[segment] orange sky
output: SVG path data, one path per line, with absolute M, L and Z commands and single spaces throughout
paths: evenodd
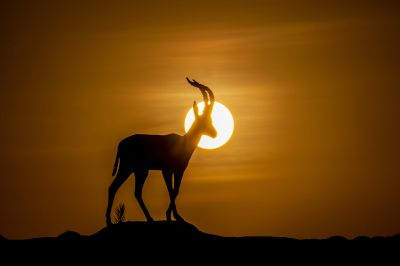
M 182 134 L 185 114 L 195 100 L 201 100 L 201 94 L 186 83 L 185 76 L 192 77 L 212 88 L 217 100 L 229 107 L 235 119 L 235 132 L 228 144 L 217 150 L 196 150 L 185 174 L 178 200 L 178 207 L 182 216 L 203 231 L 223 235 L 265 235 L 310 238 L 337 235 L 392 235 L 400 232 L 400 156 L 399 90 L 400 80 L 400 5 L 394 1 L 377 1 L 373 4 L 362 1 L 324 1 L 323 5 L 309 1 L 150 1 L 140 4 L 135 1 L 48 1 L 0 2 L 0 102 L 0 211 L 0 234 L 12 239 L 59 234 L 69 229 L 90 235 L 105 226 L 106 198 L 117 145 L 121 139 L 135 133 L 164 134 L 174 132 Z M 152 172 L 144 188 L 144 199 L 155 219 L 165 219 L 164 213 L 169 203 L 166 188 L 159 172 Z M 125 202 L 129 220 L 145 220 L 133 195 L 133 177 L 119 190 L 115 203 Z

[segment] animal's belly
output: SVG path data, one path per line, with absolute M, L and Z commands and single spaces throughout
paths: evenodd
M 133 163 L 134 168 L 144 169 L 151 170 L 158 170 L 171 169 L 169 170 L 182 169 L 185 164 L 178 159 L 165 160 L 156 158 L 148 159 L 150 158 L 144 158 L 146 159 L 140 158 L 136 158 L 136 159 Z

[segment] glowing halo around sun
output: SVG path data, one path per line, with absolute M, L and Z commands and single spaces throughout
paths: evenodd
M 222 146 L 229 140 L 233 133 L 234 127 L 234 122 L 233 117 L 229 109 L 222 104 L 216 101 L 213 108 L 212 115 L 213 124 L 217 132 L 216 138 L 212 138 L 208 136 L 203 135 L 198 145 L 198 147 L 205 149 L 214 149 Z M 194 115 L 193 106 L 188 112 L 186 116 L 184 125 L 185 129 L 187 133 L 195 119 Z M 202 114 L 204 107 L 204 102 L 198 103 L 199 114 Z

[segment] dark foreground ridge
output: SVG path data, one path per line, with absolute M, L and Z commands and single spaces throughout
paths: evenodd
M 149 222 L 141 221 L 132 222 L 130 221 L 116 224 L 106 227 L 91 235 L 82 235 L 77 232 L 71 231 L 67 231 L 55 237 L 41 237 L 29 239 L 18 240 L 8 239 L 0 234 L 0 241 L 5 241 L 10 240 L 13 242 L 36 242 L 59 241 L 134 241 L 140 242 L 145 241 L 179 241 L 196 241 L 200 242 L 204 241 L 211 242 L 233 242 L 238 243 L 242 242 L 248 244 L 253 242 L 258 243 L 322 243 L 326 242 L 339 243 L 360 243 L 375 242 L 379 243 L 390 242 L 400 244 L 400 234 L 386 237 L 380 236 L 373 237 L 359 236 L 353 239 L 348 239 L 341 236 L 334 236 L 324 239 L 299 239 L 284 237 L 262 236 L 248 236 L 238 237 L 220 236 L 203 232 L 190 223 L 173 221 L 174 222 L 162 221 Z
M 221 238 L 218 236 L 204 233 L 199 230 L 192 224 L 183 222 L 177 222 L 158 221 L 154 222 L 125 222 L 106 227 L 88 237 L 97 240 L 121 240 L 121 241 L 134 239 L 140 241 L 169 241 L 173 240 L 180 241 L 186 240 L 187 241 L 196 241 L 210 239 Z
M 190 257 L 192 262 L 208 262 L 216 257 L 219 261 L 235 263 L 239 260 L 247 263 L 268 259 L 279 259 L 280 263 L 292 261 L 320 262 L 320 257 L 327 258 L 331 261 L 341 262 L 350 258 L 357 262 L 375 260 L 381 263 L 383 258 L 387 259 L 397 258 L 398 251 L 400 246 L 400 234 L 388 237 L 366 237 L 362 236 L 352 239 L 336 236 L 325 239 L 298 239 L 282 237 L 263 236 L 255 237 L 229 237 L 210 234 L 202 232 L 193 225 L 185 222 L 177 222 L 157 221 L 152 223 L 144 222 L 125 222 L 106 227 L 90 235 L 83 235 L 69 230 L 55 237 L 43 237 L 21 240 L 9 240 L 0 236 L 3 254 L 10 257 L 14 260 L 29 258 L 29 262 L 36 261 L 41 262 L 45 260 L 52 261 L 51 256 L 67 259 L 71 261 L 83 258 L 101 262 L 105 259 L 121 258 L 122 260 L 134 258 L 144 259 L 150 263 L 158 260 L 162 260 L 174 253 L 182 263 L 187 265 L 186 257 Z M 25 256 L 17 256 L 13 255 L 16 251 Z

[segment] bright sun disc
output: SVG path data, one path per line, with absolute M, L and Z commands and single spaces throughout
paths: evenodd
M 211 117 L 212 115 L 213 124 L 217 132 L 217 137 L 213 138 L 203 135 L 198 145 L 198 147 L 206 149 L 214 149 L 222 146 L 229 140 L 233 133 L 234 127 L 234 122 L 233 117 L 229 110 L 222 104 L 215 101 Z M 193 108 L 191 108 L 186 115 L 184 127 L 186 133 L 190 128 L 195 119 L 194 114 Z M 203 114 L 204 105 L 204 101 L 197 104 L 199 109 L 199 114 Z

